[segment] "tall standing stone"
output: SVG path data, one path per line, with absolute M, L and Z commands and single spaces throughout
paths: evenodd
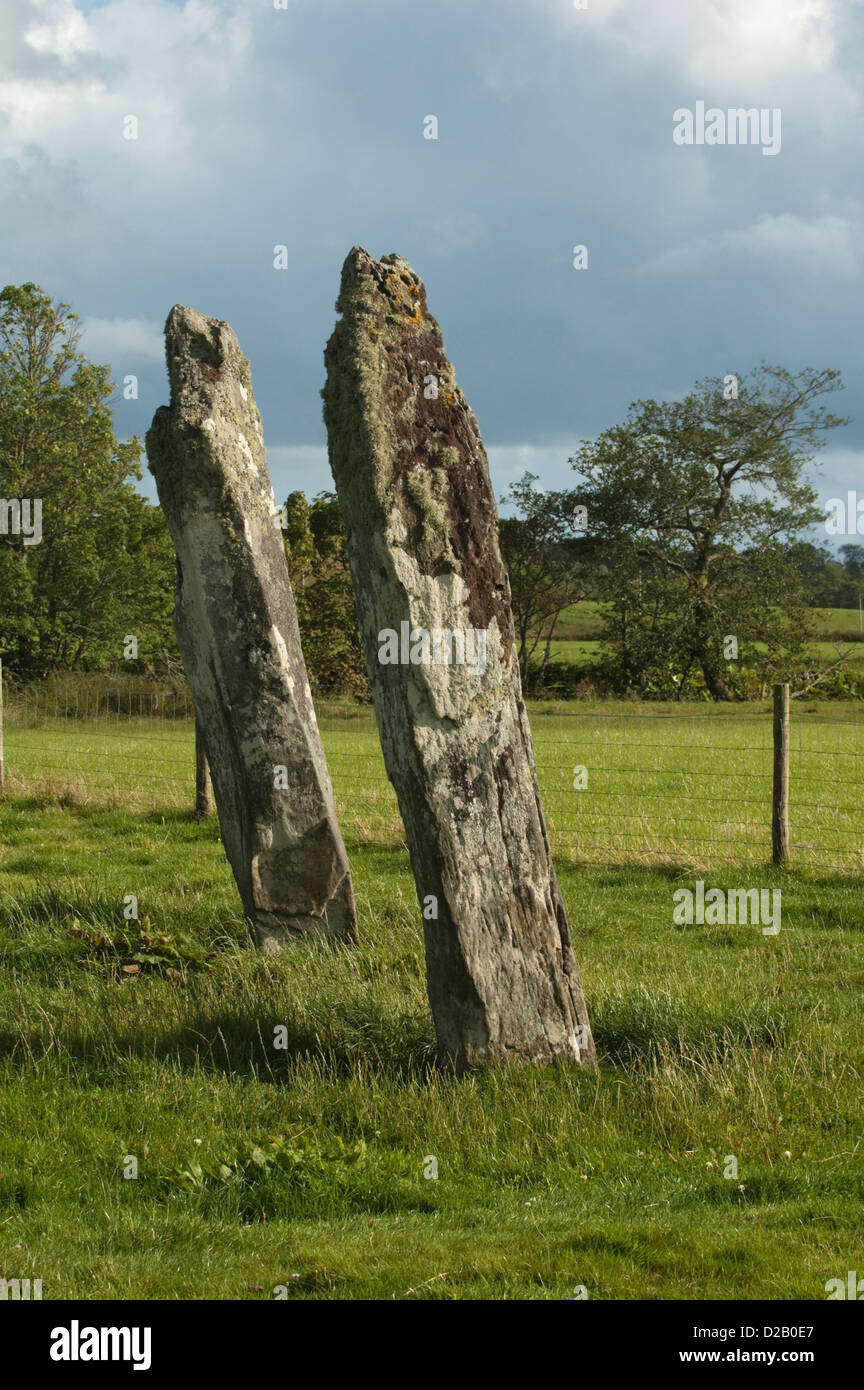
M 186 674 L 191 685 L 218 808 L 221 833 L 254 941 L 265 950 L 279 950 L 286 938 L 317 934 L 351 940 L 357 937 L 353 890 L 301 649 L 297 618 L 266 460 L 260 417 L 253 396 L 249 365 L 229 324 L 176 305 L 166 323 L 166 350 L 172 405 L 158 408 L 146 439 L 147 453 L 179 562 L 174 622 Z
M 326 349 L 327 382 L 323 394 L 331 463 L 348 535 L 348 550 L 361 631 L 387 770 L 398 797 L 424 920 L 429 997 L 441 1056 L 458 1068 L 485 1060 L 507 1062 L 597 1061 L 540 803 L 529 727 L 521 690 L 508 582 L 498 546 L 496 509 L 480 432 L 444 353 L 439 326 L 427 311 L 424 285 L 405 260 L 393 254 L 377 261 L 355 247 L 345 262 L 337 310 L 342 314 Z

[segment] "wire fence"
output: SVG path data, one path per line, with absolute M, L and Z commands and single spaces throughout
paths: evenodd
M 532 728 L 541 795 L 553 852 L 562 861 L 575 863 L 704 866 L 765 863 L 772 859 L 772 797 L 776 791 L 771 709 L 751 707 L 598 707 L 585 703 L 565 712 L 533 713 Z M 19 802 L 23 815 L 35 803 L 191 814 L 195 804 L 194 711 L 190 695 L 182 692 L 138 693 L 33 687 L 5 694 L 5 795 Z M 864 868 L 864 741 L 858 707 L 827 704 L 794 705 L 789 740 L 789 807 L 788 862 L 844 873 Z M 395 795 L 386 777 L 373 711 L 367 706 L 321 704 L 318 717 L 345 842 L 393 847 L 405 843 Z

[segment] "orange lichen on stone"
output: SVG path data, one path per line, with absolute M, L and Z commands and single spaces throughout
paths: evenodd
M 408 277 L 388 271 L 383 278 L 383 288 L 395 307 L 403 317 L 419 325 L 423 323 L 424 317 L 421 303 L 419 299 L 412 303 L 414 288 Z

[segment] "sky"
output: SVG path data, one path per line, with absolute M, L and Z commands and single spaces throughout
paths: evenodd
M 864 485 L 864 192 L 862 188 L 864 1 L 855 0 L 588 0 L 583 9 L 566 0 L 200 0 L 0 0 L 0 284 L 34 281 L 79 313 L 87 356 L 113 367 L 117 435 L 144 434 L 157 407 L 169 400 L 161 328 L 175 302 L 229 321 L 250 361 L 276 495 L 332 489 L 321 412 L 323 349 L 332 330 L 342 262 L 353 245 L 404 255 L 422 277 L 458 380 L 480 423 L 498 496 L 527 469 L 549 488 L 575 484 L 568 460 L 581 441 L 620 421 L 634 399 L 682 397 L 699 377 L 743 374 L 761 362 L 840 369 L 847 389 L 826 402 L 851 423 L 830 435 L 814 481 L 822 501 Z M 711 109 L 756 108 L 770 122 L 754 143 L 677 143 L 698 102 Z M 119 388 L 129 374 L 138 378 L 138 400 L 125 400 Z M 273 266 L 277 246 L 287 247 L 286 269 Z M 587 247 L 587 267 L 575 268 L 577 246 Z

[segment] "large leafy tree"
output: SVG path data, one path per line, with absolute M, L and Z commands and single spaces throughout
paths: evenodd
M 518 482 L 511 484 L 502 504 L 515 506 L 518 515 L 499 519 L 499 533 L 502 555 L 509 574 L 512 606 L 523 685 L 528 684 L 534 667 L 538 684 L 542 684 L 556 628 L 564 609 L 586 597 L 588 590 L 587 542 L 581 536 L 580 501 L 572 491 L 546 491 L 535 488 L 537 476 L 527 471 Z
M 0 497 L 42 502 L 42 538 L 38 544 L 24 545 L 21 534 L 0 534 L 0 651 L 9 667 L 23 676 L 41 676 L 61 668 L 92 668 L 113 664 L 122 658 L 124 636 L 136 635 L 141 659 L 151 661 L 175 649 L 170 624 L 174 569 L 173 553 L 161 513 L 135 491 L 133 481 L 141 478 L 139 441 L 117 442 L 108 400 L 113 391 L 109 367 L 94 365 L 78 349 L 77 319 L 66 304 L 53 302 L 35 283 L 6 287 L 0 294 Z
M 318 694 L 339 694 L 368 695 L 368 684 L 356 620 L 354 595 L 346 553 L 346 535 L 337 498 L 332 492 L 320 492 L 309 503 L 302 491 L 294 491 L 285 502 L 284 544 L 297 610 L 301 639 L 311 687 Z
M 795 373 L 765 364 L 737 380 L 737 397 L 718 379 L 704 379 L 682 401 L 633 403 L 625 422 L 584 443 L 572 463 L 581 480 L 577 496 L 588 506 L 590 530 L 612 573 L 611 614 L 606 636 L 623 683 L 645 691 L 663 666 L 678 683 L 697 670 L 714 700 L 732 699 L 725 653 L 727 636 L 738 639 L 740 659 L 760 643 L 779 664 L 800 646 L 806 634 L 806 590 L 789 548 L 797 533 L 820 518 L 815 493 L 803 475 L 826 430 L 846 423 L 818 402 L 843 386 L 838 371 L 806 369 Z

